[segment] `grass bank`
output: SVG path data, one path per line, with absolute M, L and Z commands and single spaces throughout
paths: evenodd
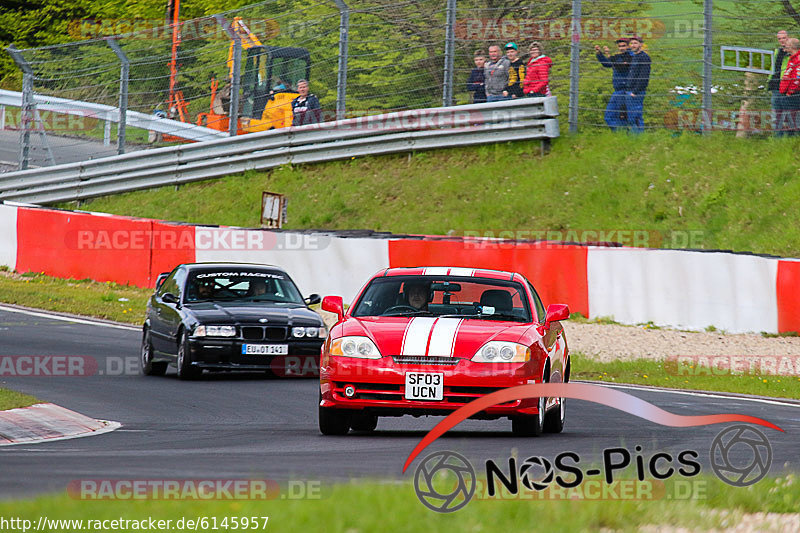
M 71 498 L 65 494 L 41 497 L 33 500 L 0 502 L 0 516 L 15 517 L 37 524 L 41 516 L 51 520 L 84 520 L 84 530 L 88 520 L 148 520 L 171 520 L 173 527 L 179 519 L 198 521 L 205 518 L 207 526 L 199 529 L 210 529 L 214 519 L 219 526 L 225 518 L 229 527 L 233 518 L 255 517 L 257 525 L 252 529 L 264 531 L 264 517 L 268 517 L 266 530 L 343 532 L 368 531 L 488 531 L 517 530 L 520 526 L 533 524 L 546 525 L 557 531 L 583 531 L 594 530 L 635 531 L 643 525 L 651 524 L 704 529 L 737 524 L 743 514 L 764 511 L 783 513 L 797 512 L 793 505 L 800 497 L 800 488 L 791 474 L 780 478 L 767 478 L 748 488 L 734 488 L 703 474 L 692 482 L 703 488 L 689 497 L 678 500 L 663 496 L 651 499 L 587 499 L 543 501 L 527 498 L 520 501 L 499 501 L 495 499 L 473 499 L 464 509 L 448 514 L 439 514 L 425 508 L 418 500 L 410 483 L 377 483 L 371 482 L 336 485 L 323 489 L 321 499 L 283 499 L 284 494 L 271 501 L 165 501 L 161 500 L 115 501 L 89 501 Z M 54 530 L 81 529 L 74 522 L 70 528 L 52 526 Z M 129 526 L 116 528 L 122 531 L 134 529 Z
M 173 188 L 167 187 L 97 199 L 82 205 L 83 209 L 187 222 L 247 226 L 259 226 L 261 192 L 265 190 L 289 196 L 288 228 L 369 229 L 397 232 L 435 234 L 494 231 L 589 230 L 645 230 L 651 232 L 646 245 L 653 247 L 693 247 L 800 256 L 800 227 L 793 221 L 800 208 L 800 183 L 794 141 L 785 139 L 737 139 L 723 135 L 702 136 L 661 132 L 633 137 L 626 133 L 592 132 L 555 140 L 551 154 L 542 159 L 536 142 L 520 142 L 355 159 L 321 164 L 283 167 L 269 172 L 255 172 Z
M 0 411 L 17 408 L 25 407 L 40 403 L 38 399 L 32 396 L 11 390 L 0 388 Z
M 112 282 L 104 283 L 87 280 L 77 280 L 56 278 L 33 272 L 21 274 L 0 270 L 0 302 L 60 312 L 75 314 L 135 324 L 143 323 L 146 302 L 152 290 L 120 285 Z

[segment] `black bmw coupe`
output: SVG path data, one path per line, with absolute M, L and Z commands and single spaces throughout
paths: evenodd
M 204 369 L 212 371 L 262 371 L 275 374 L 297 374 L 308 370 L 310 362 L 318 367 L 320 350 L 327 334 L 322 318 L 307 306 L 320 302 L 319 295 L 313 294 L 304 299 L 288 274 L 278 267 L 252 264 L 220 263 L 179 264 L 172 272 L 160 276 L 154 293 L 148 303 L 142 338 L 141 367 L 144 375 L 163 375 L 170 364 L 176 365 L 179 379 L 199 378 Z

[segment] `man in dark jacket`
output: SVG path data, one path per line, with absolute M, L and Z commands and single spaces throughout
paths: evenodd
M 318 98 L 313 94 L 309 94 L 308 80 L 298 80 L 297 89 L 299 96 L 292 101 L 292 109 L 293 115 L 292 126 L 298 126 L 317 123 L 321 122 L 321 107 Z
M 466 86 L 468 91 L 473 93 L 473 98 L 472 103 L 482 103 L 486 102 L 485 80 L 485 74 L 484 69 L 486 57 L 483 50 L 477 50 L 474 55 L 474 61 L 475 67 L 471 72 Z
M 601 65 L 606 68 L 612 68 L 612 84 L 614 91 L 609 100 L 605 113 L 605 121 L 612 131 L 627 126 L 626 109 L 626 94 L 630 65 L 632 56 L 628 49 L 628 39 L 622 38 L 616 40 L 618 53 L 610 56 L 608 47 L 604 47 L 603 53 L 598 45 L 595 46 L 596 56 Z
M 633 53 L 631 59 L 627 84 L 628 97 L 626 101 L 628 124 L 632 133 L 640 133 L 644 131 L 643 108 L 643 104 L 649 82 L 651 67 L 651 60 L 649 55 L 642 50 L 642 39 L 638 37 L 633 37 L 629 39 L 629 47 Z
M 777 32 L 778 47 L 774 52 L 774 69 L 769 79 L 767 88 L 771 93 L 771 107 L 776 123 L 781 121 L 782 117 L 783 106 L 781 105 L 784 101 L 780 91 L 780 86 L 782 74 L 786 69 L 790 55 L 786 50 L 786 45 L 789 38 L 788 33 L 784 30 Z M 776 136 L 783 136 L 784 132 L 776 126 L 775 131 Z

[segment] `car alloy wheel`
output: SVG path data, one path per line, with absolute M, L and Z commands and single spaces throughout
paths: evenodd
M 153 349 L 149 330 L 146 330 L 143 336 L 140 358 L 141 372 L 145 375 L 151 376 L 156 375 L 164 375 L 167 368 L 167 363 L 161 362 L 153 362 Z
M 187 333 L 183 332 L 178 346 L 177 363 L 177 370 L 178 378 L 184 380 L 190 380 L 198 378 L 201 374 L 202 370 L 192 366 L 191 355 L 189 352 Z

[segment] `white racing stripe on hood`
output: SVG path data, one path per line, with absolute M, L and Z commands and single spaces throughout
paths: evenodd
M 436 318 L 430 317 L 415 317 L 410 320 L 404 333 L 403 342 L 401 348 L 401 355 L 418 356 L 425 356 L 427 345 L 431 329 L 436 321 Z
M 445 267 L 428 267 L 424 269 L 423 274 L 424 275 L 447 276 L 449 268 Z
M 474 269 L 464 268 L 451 268 L 449 272 L 449 276 L 459 276 L 472 277 L 475 271 Z
M 463 320 L 458 318 L 440 318 L 436 323 L 433 330 L 427 355 L 432 356 L 453 356 L 453 350 L 458 330 Z

